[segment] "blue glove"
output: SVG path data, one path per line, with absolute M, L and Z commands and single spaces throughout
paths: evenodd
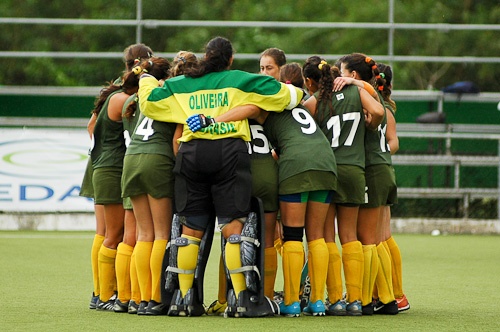
M 206 117 L 202 114 L 197 114 L 190 116 L 186 121 L 186 122 L 189 128 L 192 132 L 195 132 L 203 128 L 205 128 L 216 122 L 214 118 Z

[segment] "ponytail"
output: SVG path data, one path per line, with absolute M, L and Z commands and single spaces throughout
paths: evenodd
M 318 99 L 316 105 L 315 117 L 318 122 L 322 122 L 324 116 L 322 111 L 321 118 L 319 118 L 319 105 L 321 104 L 323 109 L 328 105 L 330 117 L 334 115 L 335 113 L 331 102 L 333 94 L 333 77 L 330 65 L 324 60 L 318 56 L 312 56 L 307 59 L 302 68 L 303 76 L 313 80 L 318 83 Z

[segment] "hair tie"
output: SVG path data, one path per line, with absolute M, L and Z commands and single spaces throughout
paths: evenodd
M 374 70 L 377 69 L 376 63 L 375 65 L 374 65 L 371 67 L 373 71 Z
M 179 61 L 182 61 L 185 65 L 186 61 L 185 58 L 182 56 L 180 58 L 179 56 Z
M 381 75 L 380 74 L 375 77 L 377 79 L 381 78 Z
M 384 87 L 382 86 L 378 86 L 378 90 L 383 91 L 384 89 Z
M 153 55 L 149 52 L 147 52 L 148 58 L 151 58 L 152 56 Z
M 143 72 L 148 73 L 148 70 L 146 69 L 142 69 Z
M 379 76 L 384 79 L 385 79 L 385 74 L 384 73 L 380 73 Z
M 137 66 L 132 69 L 132 70 L 135 75 L 137 75 L 141 73 L 142 69 L 140 66 Z
M 151 67 L 153 66 L 153 62 L 150 60 L 148 61 Z
M 318 66 L 319 69 L 322 70 L 324 64 L 325 65 L 328 63 L 326 61 L 322 60 Z
M 136 58 L 135 60 L 134 58 L 134 65 L 140 63 L 140 58 Z
M 370 63 L 372 60 L 372 58 L 370 57 L 366 57 L 365 60 L 366 63 Z
M 285 84 L 291 84 L 291 81 L 286 81 Z

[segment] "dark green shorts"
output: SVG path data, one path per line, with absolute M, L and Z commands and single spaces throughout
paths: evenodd
M 88 161 L 84 175 L 80 191 L 79 196 L 91 198 L 94 198 L 94 190 L 92 181 L 93 173 L 93 168 L 91 158 L 88 158 Z
M 332 203 L 339 204 L 343 204 L 351 206 L 358 206 L 365 203 L 365 172 L 363 168 L 353 165 L 337 165 L 338 183 L 337 189 L 332 198 Z
M 286 195 L 299 193 L 312 191 L 325 190 L 336 190 L 337 186 L 337 178 L 333 172 L 321 171 L 307 171 L 298 174 L 282 181 L 279 185 L 279 195 Z
M 317 191 L 314 191 L 298 193 L 294 194 L 282 195 L 279 196 L 279 200 L 283 202 L 294 203 L 307 203 L 308 201 L 312 201 L 322 203 L 326 203 L 330 204 L 331 202 L 333 191 L 329 190 L 321 190 Z
M 95 204 L 122 204 L 123 202 L 121 195 L 121 186 L 122 168 L 110 167 L 102 167 L 94 170 L 93 175 L 93 180 L 95 199 Z
M 172 198 L 174 195 L 174 178 L 173 174 L 174 160 L 166 156 L 157 154 L 136 154 L 132 155 L 126 155 L 124 159 L 124 166 L 122 180 L 122 197 L 131 197 L 144 194 L 148 194 L 157 199 L 168 197 Z
M 274 212 L 279 209 L 278 192 L 278 167 L 276 162 L 270 154 L 269 157 L 251 158 L 252 186 L 252 196 L 259 197 L 263 203 L 265 212 Z
M 374 208 L 387 205 L 392 205 L 397 203 L 397 189 L 395 177 L 395 172 L 392 166 L 385 164 L 368 166 L 365 171 L 365 175 L 367 190 L 367 203 L 360 206 L 360 208 Z

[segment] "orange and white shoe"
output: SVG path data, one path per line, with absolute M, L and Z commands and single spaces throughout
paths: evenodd
M 398 311 L 400 312 L 405 311 L 410 309 L 410 305 L 404 293 L 402 298 L 398 298 L 396 299 L 398 307 Z

